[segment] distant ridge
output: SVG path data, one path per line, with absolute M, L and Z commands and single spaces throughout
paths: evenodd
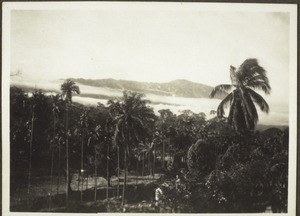
M 104 87 L 114 89 L 123 90 L 127 90 L 139 92 L 147 94 L 148 93 L 165 96 L 173 96 L 191 98 L 209 98 L 209 95 L 213 88 L 213 87 L 206 85 L 189 81 L 184 79 L 180 79 L 165 83 L 144 82 L 124 80 L 108 79 L 90 79 L 76 78 L 78 79 L 70 78 L 74 81 L 80 84 L 97 87 Z M 225 95 L 222 95 L 216 98 L 224 98 Z

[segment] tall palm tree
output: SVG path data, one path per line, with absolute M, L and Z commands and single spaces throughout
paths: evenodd
M 36 143 L 36 139 L 38 139 L 39 133 L 35 131 L 37 131 L 41 118 L 41 110 L 46 108 L 46 98 L 42 91 L 40 90 L 35 89 L 29 101 L 30 101 L 31 105 L 31 119 L 27 124 L 27 128 L 28 128 L 30 133 L 29 154 L 29 162 L 28 173 L 27 198 L 27 203 L 29 207 L 29 204 L 31 192 L 32 164 L 32 158 L 34 143 Z M 28 124 L 30 122 L 30 130 L 28 126 Z
M 51 144 L 51 169 L 50 174 L 51 172 L 50 179 L 50 196 L 49 205 L 49 209 L 51 209 L 52 199 L 53 178 L 53 174 L 54 158 L 54 153 L 57 142 L 56 129 L 57 119 L 59 111 L 59 101 L 61 96 L 58 94 L 56 95 L 51 97 L 52 106 L 53 124 L 53 136 Z
M 81 138 L 81 160 L 80 175 L 83 174 L 84 170 L 84 163 L 83 159 L 84 153 L 84 140 L 87 132 L 88 124 L 88 116 L 87 111 L 88 110 L 84 109 L 80 116 L 80 120 Z M 81 183 L 81 202 L 83 198 L 83 180 Z M 83 176 L 81 176 L 81 179 L 83 179 Z
M 108 199 L 109 193 L 110 180 L 109 173 L 109 166 L 110 154 L 109 156 L 110 147 L 111 146 L 107 145 L 107 153 L 106 157 L 107 163 L 106 169 L 107 179 L 106 196 L 106 199 Z
M 216 86 L 212 91 L 210 95 L 212 97 L 219 93 L 226 93 L 231 90 L 233 90 L 222 100 L 217 109 L 217 117 L 223 117 L 225 113 L 224 109 L 227 104 L 230 103 L 230 109 L 228 117 L 228 123 L 237 131 L 242 131 L 246 129 L 253 130 L 258 122 L 258 114 L 256 108 L 254 104 L 257 104 L 262 111 L 268 113 L 269 111 L 269 107 L 267 103 L 262 96 L 255 92 L 254 90 L 262 90 L 265 94 L 270 94 L 271 88 L 269 83 L 269 79 L 267 78 L 265 69 L 259 65 L 257 59 L 247 59 L 237 68 L 230 66 L 230 76 L 232 84 L 224 84 Z
M 127 159 L 130 153 L 133 144 L 137 144 L 145 135 L 147 129 L 146 125 L 155 120 L 155 115 L 153 111 L 147 104 L 149 101 L 142 99 L 143 95 L 138 93 L 128 91 L 124 91 L 122 99 L 117 101 L 111 100 L 108 101 L 108 104 L 113 115 L 115 124 L 114 144 L 119 146 L 123 148 L 124 154 L 124 179 L 122 195 L 122 205 L 126 204 L 125 203 L 125 199 L 127 176 L 127 170 L 128 168 Z
M 66 203 L 68 208 L 68 202 L 70 182 L 69 163 L 69 145 L 68 141 L 69 131 L 69 105 L 72 104 L 72 97 L 73 93 L 80 94 L 80 90 L 76 83 L 70 79 L 67 79 L 61 86 L 62 96 L 65 100 L 66 108 Z
M 31 178 L 32 160 L 32 152 L 33 140 L 34 130 L 35 112 L 35 103 L 33 99 L 32 101 L 32 115 L 31 120 L 30 137 L 29 154 L 29 161 L 28 174 L 28 178 L 27 195 L 27 204 L 29 208 L 29 202 L 31 190 Z
M 103 152 L 103 147 L 105 140 L 104 141 L 105 136 L 105 132 L 103 128 L 100 124 L 99 124 L 95 126 L 95 127 L 89 134 L 88 143 L 88 147 L 91 143 L 94 150 L 94 201 L 98 200 L 97 199 L 97 173 L 98 169 L 99 157 L 104 157 Z

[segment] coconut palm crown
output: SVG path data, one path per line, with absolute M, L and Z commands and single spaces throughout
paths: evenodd
M 72 103 L 72 97 L 73 93 L 80 94 L 80 90 L 79 88 L 73 80 L 69 79 L 67 79 L 61 86 L 62 96 L 66 101 L 68 103 Z
M 255 104 L 264 112 L 269 113 L 269 107 L 267 103 L 262 96 L 255 92 L 255 90 L 262 90 L 265 94 L 270 94 L 271 88 L 269 82 L 265 69 L 259 65 L 257 59 L 247 59 L 237 68 L 230 66 L 230 76 L 232 84 L 222 84 L 215 87 L 209 96 L 213 98 L 217 94 L 222 93 L 226 93 L 231 92 L 222 100 L 217 109 L 217 117 L 223 117 L 225 113 L 224 110 L 228 104 L 230 104 L 230 108 L 228 116 L 228 123 L 237 131 L 242 131 L 246 129 L 250 130 L 254 129 L 258 121 L 258 114 L 256 109 Z

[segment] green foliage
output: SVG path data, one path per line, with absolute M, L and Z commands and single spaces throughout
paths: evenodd
M 214 205 L 215 212 L 263 212 L 266 206 L 271 205 L 274 212 L 287 212 L 288 156 L 288 132 L 277 129 L 270 129 L 263 132 L 249 132 L 241 134 L 231 131 L 231 134 L 227 133 L 226 137 L 222 134 L 214 134 L 199 141 L 190 148 L 188 154 L 188 166 L 193 179 L 196 193 L 192 193 L 193 199 L 197 200 L 198 205 L 194 206 L 197 212 L 211 212 Z M 212 205 L 203 205 L 199 204 L 205 199 L 211 200 Z
M 173 179 L 164 181 L 164 182 L 159 185 L 163 193 L 163 195 L 161 201 L 161 208 L 165 209 L 170 208 L 172 212 L 179 213 L 177 212 L 182 212 L 186 213 L 193 212 L 193 210 L 191 207 L 192 198 L 190 190 L 190 185 L 186 175 L 186 173 L 182 173 L 178 179 Z

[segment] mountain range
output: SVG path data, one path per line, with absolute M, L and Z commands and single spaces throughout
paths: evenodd
M 151 94 L 165 96 L 172 96 L 190 98 L 209 98 L 210 92 L 212 91 L 213 87 L 206 85 L 189 81 L 188 80 L 180 79 L 165 83 L 144 82 L 124 80 L 108 79 L 86 79 L 80 78 L 76 79 L 72 78 L 76 83 L 88 86 L 107 88 L 118 90 L 128 90 L 142 93 L 147 94 Z M 221 95 L 215 98 L 224 98 L 225 94 Z
M 156 113 L 161 109 L 169 109 L 174 113 L 178 114 L 182 110 L 190 110 L 196 113 L 204 112 L 209 118 L 211 110 L 216 110 L 220 102 L 220 99 L 224 98 L 226 94 L 217 96 L 217 99 L 210 99 L 209 96 L 214 87 L 181 79 L 164 83 L 144 82 L 110 79 L 93 79 L 71 78 L 79 87 L 81 92 L 80 95 L 74 95 L 74 101 L 82 104 L 95 106 L 99 103 L 106 104 L 108 99 L 122 97 L 122 90 L 130 90 L 146 94 L 146 99 L 151 101 L 151 105 Z M 60 86 L 66 79 L 46 80 L 32 80 L 28 79 L 24 76 L 16 76 L 11 78 L 10 85 L 20 87 L 26 92 L 32 92 L 36 89 L 41 89 L 46 95 L 61 93 Z M 289 111 L 287 106 L 278 103 L 276 104 L 270 104 L 272 111 L 267 115 L 260 112 L 260 124 L 269 125 L 289 125 Z

